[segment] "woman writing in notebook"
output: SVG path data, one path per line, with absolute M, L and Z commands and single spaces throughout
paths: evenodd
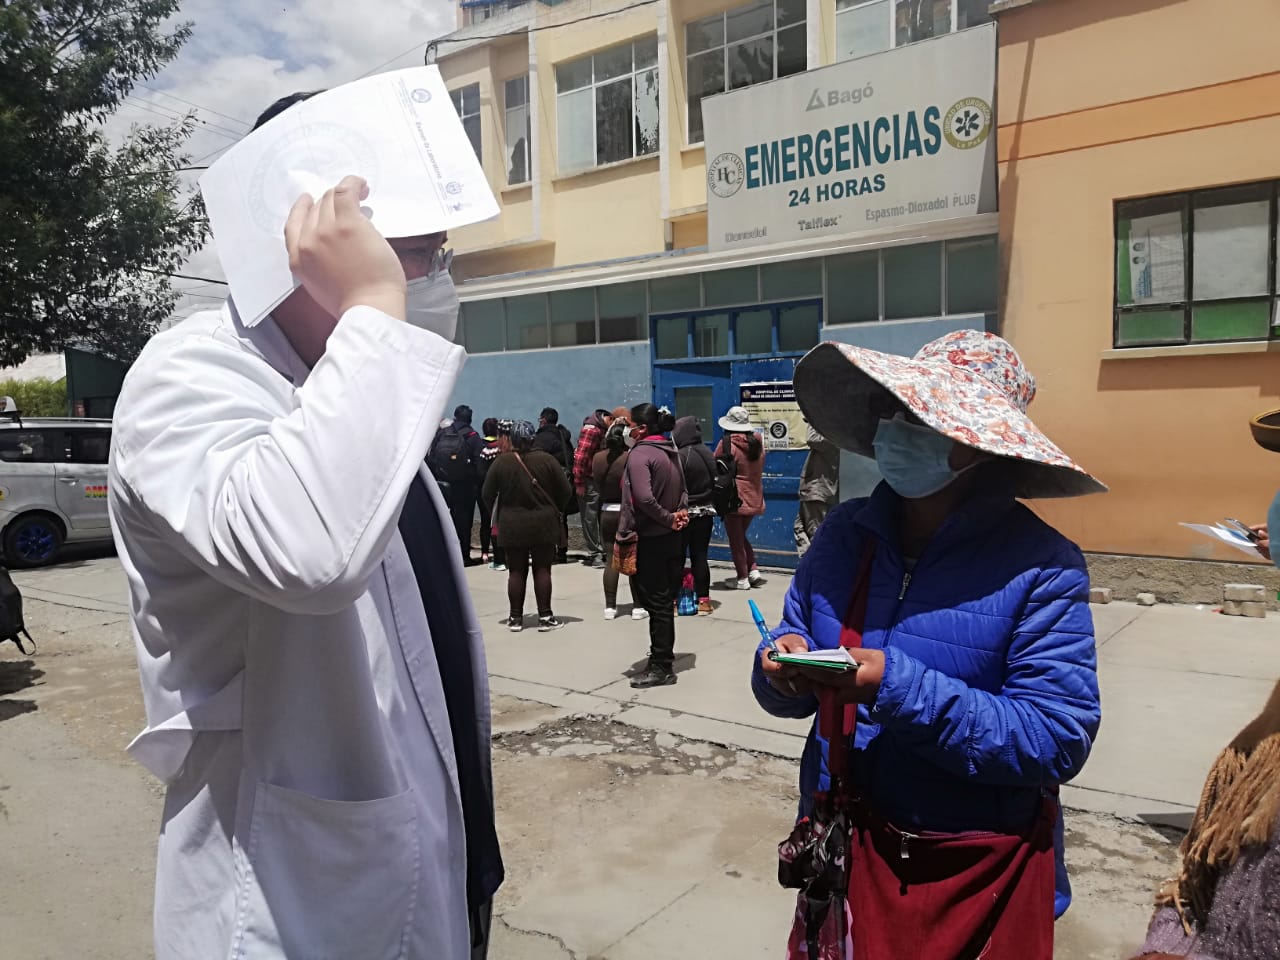
M 1038 430 L 1025 413 L 1036 387 L 1011 345 L 992 334 L 962 330 L 926 346 L 912 359 L 836 344 L 819 345 L 795 368 L 795 392 L 808 422 L 842 448 L 874 458 L 885 481 L 868 497 L 834 508 L 798 566 L 773 643 L 786 653 L 848 646 L 858 669 L 844 673 L 782 665 L 763 643 L 754 662 L 751 688 L 764 710 L 781 717 L 825 716 L 811 731 L 801 762 L 801 816 L 812 813 L 814 791 L 831 787 L 828 771 L 837 759 L 851 810 L 847 936 L 858 945 L 857 960 L 903 957 L 1051 960 L 1054 920 L 1070 904 L 1056 787 L 1080 773 L 1098 730 L 1100 711 L 1086 567 L 1079 549 L 1016 501 L 1021 498 L 1078 496 L 1106 490 Z M 790 950 L 815 935 L 798 916 Z

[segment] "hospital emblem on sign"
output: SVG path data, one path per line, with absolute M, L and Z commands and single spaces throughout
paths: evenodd
M 949 144 L 957 149 L 971 149 L 980 145 L 988 138 L 992 125 L 992 111 L 990 105 L 980 98 L 972 97 L 961 100 L 950 108 L 945 115 L 943 126 L 945 136 Z
M 745 176 L 745 166 L 741 157 L 733 153 L 722 153 L 715 158 L 708 168 L 708 188 L 716 197 L 725 198 L 733 196 L 741 189 Z

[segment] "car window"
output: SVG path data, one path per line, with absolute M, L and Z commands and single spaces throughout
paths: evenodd
M 0 461 L 24 463 L 54 463 L 56 443 L 50 441 L 55 440 L 56 436 L 37 431 L 19 430 L 0 430 Z
M 71 441 L 71 459 L 73 463 L 88 464 L 104 464 L 108 463 L 111 436 L 110 430 L 78 430 L 70 431 Z

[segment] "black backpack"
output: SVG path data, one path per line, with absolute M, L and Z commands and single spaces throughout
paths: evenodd
M 737 489 L 737 462 L 731 454 L 715 457 L 715 474 L 712 485 L 712 503 L 718 516 L 722 518 L 736 513 L 743 505 Z
M 475 432 L 468 428 L 451 426 L 440 432 L 429 454 L 429 465 L 438 481 L 453 484 L 464 484 L 475 478 L 476 473 L 471 454 L 471 449 L 468 439 Z
M 13 641 L 21 653 L 28 655 L 35 653 L 35 644 L 26 629 L 23 618 L 23 602 L 21 594 L 5 568 L 0 567 L 0 644 L 9 639 Z M 30 652 L 22 645 L 22 636 L 31 644 Z

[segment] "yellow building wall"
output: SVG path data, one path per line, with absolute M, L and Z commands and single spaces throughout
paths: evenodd
M 669 158 L 669 214 L 706 204 L 705 169 L 705 153 L 700 145 L 690 145 L 688 141 L 688 90 L 685 66 L 686 60 L 685 25 L 733 6 L 721 0 L 696 0 L 686 3 L 665 0 L 667 35 L 667 71 L 663 79 L 669 92 L 668 122 L 663 132 L 665 148 Z
M 484 169 L 503 211 L 497 219 L 453 231 L 460 276 L 477 277 L 526 269 L 564 266 L 663 251 L 664 243 L 658 155 L 573 173 L 560 171 L 557 136 L 556 65 L 627 42 L 656 35 L 657 21 L 653 7 L 643 7 L 559 29 L 542 29 L 506 44 L 493 44 L 440 57 L 439 64 L 450 90 L 474 81 L 481 83 Z M 533 176 L 538 184 L 506 186 L 506 163 L 504 81 L 529 72 L 528 43 L 533 43 L 537 69 L 529 98 L 536 101 Z M 539 28 L 567 22 L 598 11 L 585 3 L 570 3 L 551 8 L 536 5 Z
M 506 183 L 504 128 L 503 81 L 514 57 L 527 63 L 527 50 L 522 43 L 503 46 L 489 44 L 464 50 L 440 62 L 442 76 L 451 92 L 474 83 L 479 84 L 481 116 L 481 151 L 482 165 L 491 188 L 503 203 L 503 213 L 499 218 L 452 231 L 450 239 L 458 253 L 499 244 L 529 233 L 533 226 L 531 197 L 526 189 L 524 197 L 502 197 L 500 192 Z
M 1171 351 L 1146 359 L 1104 359 L 1112 344 L 1114 263 L 1114 200 L 1280 177 L 1280 78 L 1273 40 L 1280 32 L 1280 6 L 1265 0 L 1239 0 L 1228 25 L 1216 0 L 1153 5 L 1142 0 L 1075 0 L 1031 5 L 1001 16 L 998 84 L 1003 328 L 1039 380 L 1039 393 L 1029 412 L 1053 439 L 1112 488 L 1108 495 L 1036 505 L 1044 516 L 1090 551 L 1189 557 L 1214 556 L 1212 543 L 1176 526 L 1179 520 L 1215 521 L 1227 516 L 1260 521 L 1280 483 L 1280 459 L 1253 445 L 1247 422 L 1255 412 L 1280 406 L 1280 353 L 1183 356 Z

